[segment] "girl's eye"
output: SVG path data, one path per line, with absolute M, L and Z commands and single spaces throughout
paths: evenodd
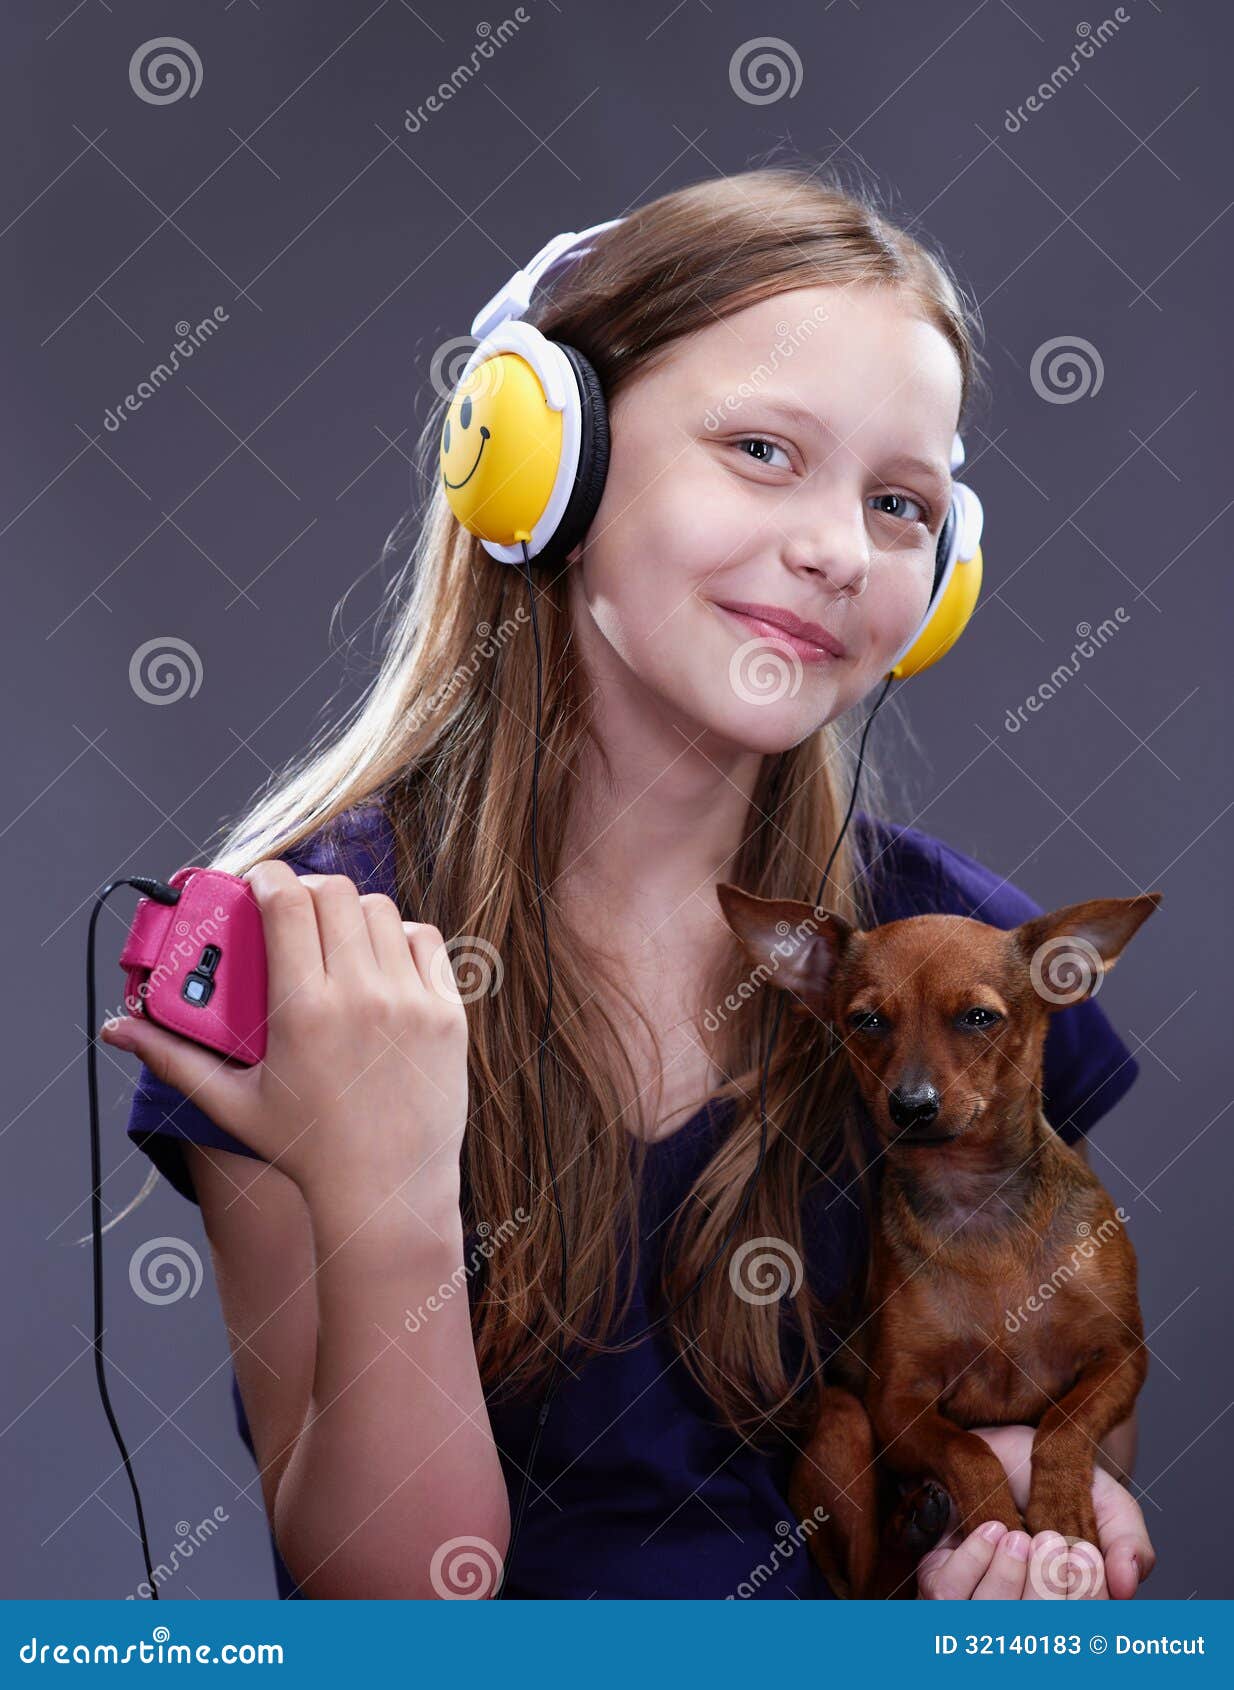
M 774 465 L 765 453 L 780 452 L 786 459 L 788 455 L 783 448 L 763 437 L 747 437 L 733 443 L 743 452 L 749 447 L 763 450 L 759 452 L 746 452 L 746 455 L 753 457 L 757 462 L 768 464 L 772 467 L 791 467 L 791 463 L 787 463 L 783 466 Z
M 899 493 L 888 492 L 873 496 L 873 501 L 883 505 L 880 513 L 906 520 L 928 523 L 929 512 L 921 502 Z M 905 516 L 905 506 L 918 513 L 914 516 Z M 893 509 L 886 508 L 888 503 L 894 504 L 897 508 Z
M 925 504 L 904 494 L 889 492 L 872 496 L 872 501 L 881 506 L 880 513 L 903 521 L 916 522 L 928 527 L 931 513 Z M 771 454 L 778 452 L 787 460 L 789 455 L 784 448 L 765 437 L 751 436 L 732 442 L 737 449 L 757 462 L 773 467 L 793 468 L 790 461 L 781 466 L 774 463 Z

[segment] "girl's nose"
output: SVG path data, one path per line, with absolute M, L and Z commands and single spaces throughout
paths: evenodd
M 814 572 L 824 577 L 832 590 L 857 597 L 865 590 L 870 565 L 868 541 L 864 531 L 847 533 L 839 523 L 807 536 L 786 537 L 781 546 L 781 557 L 786 566 L 797 572 Z

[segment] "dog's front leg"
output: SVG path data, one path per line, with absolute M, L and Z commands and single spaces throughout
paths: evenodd
M 1086 1367 L 1070 1390 L 1041 1417 L 1033 1442 L 1027 1521 L 1031 1533 L 1050 1530 L 1095 1544 L 1097 1529 L 1091 1494 L 1094 1460 L 1099 1439 L 1130 1415 L 1147 1371 L 1146 1351 L 1141 1345 L 1129 1351 L 1100 1358 Z
M 1003 1465 L 980 1436 L 949 1421 L 937 1408 L 933 1399 L 905 1392 L 886 1393 L 869 1407 L 887 1466 L 902 1477 L 932 1476 L 949 1491 L 965 1533 L 988 1520 L 999 1520 L 1010 1530 L 1023 1529 L 1023 1520 L 1013 1498 Z

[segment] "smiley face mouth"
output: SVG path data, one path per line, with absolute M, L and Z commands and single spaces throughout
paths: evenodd
M 487 427 L 482 425 L 480 430 L 481 438 L 481 443 L 474 462 L 467 476 L 457 482 L 450 482 L 443 469 L 443 481 L 445 486 L 452 490 L 456 490 L 466 485 L 475 473 L 479 465 L 485 446 L 490 438 L 490 432 Z

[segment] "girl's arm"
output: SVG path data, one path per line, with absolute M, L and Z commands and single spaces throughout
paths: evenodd
M 261 910 L 267 967 L 267 1047 L 263 1062 L 242 1067 L 140 1015 L 105 1023 L 101 1036 L 137 1054 L 158 1078 L 184 1095 L 253 1155 L 195 1145 L 190 1166 L 214 1255 L 219 1290 L 264 1477 L 267 1507 L 283 1560 L 308 1596 L 399 1597 L 456 1594 L 433 1557 L 460 1537 L 484 1540 L 459 1559 L 470 1580 L 477 1557 L 494 1564 L 508 1547 L 507 1496 L 478 1374 L 466 1291 L 460 1207 L 461 1153 L 468 1113 L 468 1023 L 442 935 L 434 926 L 406 921 L 386 894 L 362 894 L 345 875 L 297 874 L 284 860 L 262 860 L 247 875 Z
M 433 1570 L 433 1553 L 455 1537 L 478 1539 L 477 1554 L 492 1562 L 495 1585 L 511 1531 L 507 1492 L 485 1405 L 471 1333 L 457 1188 L 433 1174 L 424 1186 L 408 1185 L 398 1197 L 306 1201 L 296 1183 L 272 1166 L 239 1154 L 193 1145 L 187 1152 L 211 1247 L 236 1372 L 258 1460 L 264 1500 L 281 1556 L 300 1589 L 310 1598 L 423 1598 L 443 1595 L 443 1574 Z M 415 1318 L 432 1294 L 437 1307 Z

